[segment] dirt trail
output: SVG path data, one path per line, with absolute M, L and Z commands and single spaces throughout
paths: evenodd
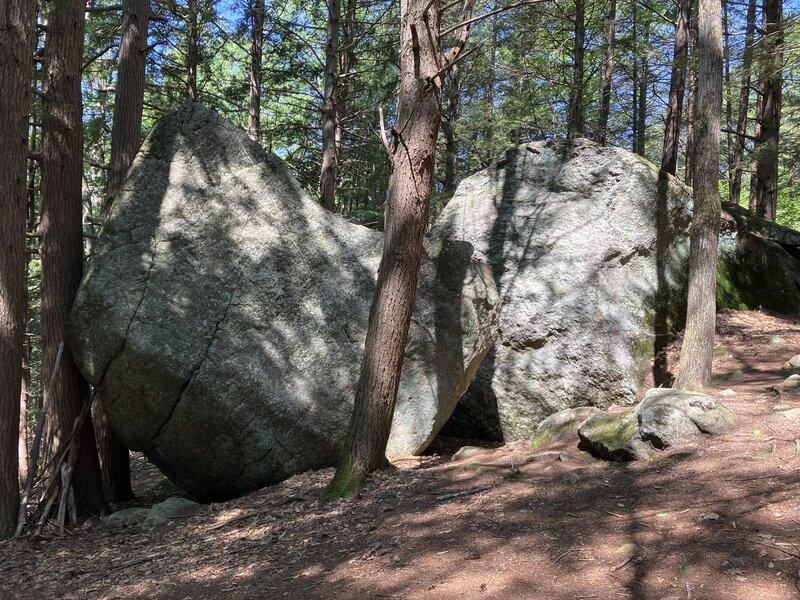
M 243 598 L 344 599 L 378 598 L 582 600 L 624 598 L 634 600 L 700 599 L 783 600 L 800 597 L 800 459 L 796 442 L 800 435 L 800 417 L 786 419 L 774 410 L 800 408 L 800 387 L 779 394 L 769 389 L 800 369 L 782 370 L 785 360 L 800 352 L 800 321 L 763 313 L 727 311 L 719 315 L 715 374 L 726 376 L 716 386 L 736 393 L 721 399 L 738 415 L 738 424 L 726 434 L 696 446 L 674 450 L 648 464 L 608 465 L 576 450 L 577 438 L 531 452 L 522 442 L 478 450 L 455 462 L 446 454 L 398 460 L 394 469 L 376 474 L 363 492 L 353 499 L 321 504 L 316 495 L 332 477 L 332 470 L 310 472 L 238 500 L 206 507 L 200 515 L 151 529 L 82 528 L 62 538 L 54 534 L 0 545 L 0 598 L 189 599 Z M 139 458 L 135 470 L 142 503 L 153 503 L 168 495 L 152 467 Z

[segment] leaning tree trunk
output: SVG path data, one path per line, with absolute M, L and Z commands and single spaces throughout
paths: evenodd
M 76 420 L 88 398 L 88 386 L 76 366 L 66 340 L 68 316 L 82 275 L 83 259 L 82 218 L 82 151 L 83 139 L 81 86 L 81 74 L 85 21 L 85 0 L 64 0 L 54 4 L 49 18 L 45 51 L 44 111 L 42 129 L 42 158 L 41 181 L 42 212 L 40 225 L 42 270 L 41 293 L 42 372 L 44 379 L 53 383 L 50 393 L 52 411 L 50 425 L 51 448 L 55 448 L 69 437 Z M 78 432 L 79 451 L 73 477 L 78 508 L 92 514 L 105 514 L 108 509 L 103 492 L 98 459 L 91 419 L 87 419 Z M 58 349 L 63 342 L 65 347 L 60 365 L 52 380 Z
M 327 29 L 327 38 L 325 56 L 325 82 L 322 117 L 322 162 L 320 178 L 320 194 L 323 207 L 331 211 L 335 211 L 335 194 L 337 174 L 337 150 L 336 135 L 337 131 L 336 118 L 337 64 L 339 48 L 339 32 L 341 16 L 341 5 L 340 0 L 328 0 L 329 15 Z
M 689 284 L 686 328 L 682 345 L 675 388 L 698 391 L 710 384 L 714 342 L 716 309 L 716 269 L 718 234 L 721 210 L 718 183 L 720 155 L 720 118 L 722 106 L 722 41 L 720 0 L 700 0 L 698 15 L 698 62 L 694 175 L 694 206 L 690 237 Z
M 400 81 L 396 126 L 392 130 L 392 144 L 384 140 L 392 166 L 387 193 L 383 250 L 369 322 L 364 355 L 356 395 L 354 409 L 335 476 L 328 489 L 328 495 L 348 496 L 361 486 L 367 474 L 386 464 L 385 451 L 390 431 L 416 289 L 435 164 L 436 141 L 441 118 L 443 63 L 448 59 L 441 54 L 438 41 L 439 3 L 426 0 L 401 0 Z M 462 29 L 463 35 L 452 59 L 463 49 L 468 29 Z
M 680 0 L 680 4 L 676 24 L 672 67 L 667 110 L 665 122 L 665 133 L 662 153 L 661 170 L 674 176 L 677 170 L 680 131 L 688 54 L 690 6 L 690 0 Z
M 610 0 L 609 10 L 606 27 L 606 56 L 602 74 L 601 85 L 600 103 L 598 115 L 597 138 L 598 143 L 603 146 L 607 145 L 608 135 L 608 123 L 610 112 L 610 108 L 614 68 L 616 16 L 616 0 Z
M 572 81 L 569 106 L 568 121 L 568 137 L 573 138 L 584 137 L 584 114 L 583 107 L 584 85 L 584 56 L 586 43 L 585 24 L 585 0 L 575 0 L 574 45 Z
M 779 147 L 779 136 L 781 109 L 781 97 L 783 77 L 783 33 L 781 0 L 764 0 L 764 31 L 760 90 L 762 91 L 758 141 L 755 150 L 755 163 L 751 181 L 750 210 L 767 219 L 775 220 L 777 206 Z
M 26 295 L 25 267 L 26 193 L 26 174 L 28 114 L 34 45 L 34 23 L 36 4 L 35 0 L 15 0 L 0 7 L 0 129 L 0 247 L 0 539 L 11 537 L 15 531 L 19 505 L 19 473 L 18 452 Z
M 739 205 L 741 195 L 742 165 L 745 144 L 751 86 L 751 71 L 753 59 L 753 47 L 755 36 L 756 0 L 749 0 L 746 21 L 745 45 L 741 63 L 742 79 L 739 98 L 736 134 L 734 138 L 734 147 L 732 153 L 730 175 L 730 191 L 729 200 L 731 204 Z
M 249 98 L 248 109 L 248 136 L 256 142 L 260 139 L 261 94 L 262 78 L 262 69 L 264 34 L 265 4 L 264 0 L 253 0 L 251 8 L 251 40 L 250 63 Z
M 125 0 L 118 58 L 118 75 L 116 87 L 111 146 L 111 162 L 103 210 L 103 214 L 107 214 L 121 186 L 128 169 L 140 145 L 145 84 L 146 52 L 150 5 L 149 0 Z M 97 397 L 94 409 L 94 422 L 105 493 L 109 501 L 120 502 L 133 498 L 130 479 L 129 451 L 112 431 L 103 410 L 101 398 Z

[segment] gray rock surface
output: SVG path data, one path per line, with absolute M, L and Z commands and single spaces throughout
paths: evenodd
M 735 422 L 735 416 L 729 409 L 709 395 L 670 389 L 650 389 L 633 411 L 601 413 L 591 417 L 579 426 L 578 432 L 582 448 L 601 458 L 614 461 L 647 460 L 656 456 L 654 451 L 699 442 L 707 435 L 718 435 L 728 430 Z
M 579 425 L 591 416 L 600 412 L 598 408 L 586 406 L 561 410 L 549 416 L 538 425 L 534 434 L 530 441 L 530 449 L 535 450 L 556 439 L 562 438 L 577 432 Z
M 465 179 L 434 225 L 434 236 L 473 243 L 476 256 L 491 263 L 502 301 L 500 336 L 444 431 L 458 437 L 513 440 L 534 438 L 539 421 L 558 411 L 582 405 L 605 407 L 635 403 L 642 392 L 651 361 L 668 336 L 683 327 L 692 198 L 686 188 L 642 158 L 619 148 L 602 148 L 586 140 L 529 143 L 509 152 L 496 168 Z M 743 210 L 734 209 L 725 218 L 720 240 L 719 308 L 748 308 L 763 307 L 782 312 L 800 311 L 800 263 L 791 255 L 800 256 L 800 234 L 757 218 Z M 657 362 L 655 372 L 657 385 L 669 380 Z
M 511 152 L 496 171 L 486 171 L 464 180 L 434 226 L 434 236 L 473 243 L 476 256 L 491 263 L 502 301 L 501 336 L 462 400 L 447 430 L 468 437 L 511 440 L 534 437 L 539 421 L 560 410 L 582 405 L 603 406 L 634 403 L 657 344 L 664 343 L 671 322 L 680 317 L 675 311 L 684 282 L 683 268 L 689 251 L 683 235 L 689 225 L 689 195 L 673 178 L 661 178 L 652 164 L 622 149 L 602 148 L 585 140 L 526 144 Z
M 171 480 L 197 498 L 215 500 L 236 496 L 308 469 L 335 465 L 352 408 L 381 248 L 381 234 L 345 221 L 315 205 L 276 156 L 268 154 L 231 123 L 199 105 L 189 105 L 159 121 L 143 145 L 114 204 L 87 269 L 71 317 L 71 344 L 77 361 L 88 381 L 99 389 L 110 424 L 129 448 L 143 451 Z M 389 448 L 391 454 L 420 453 L 440 429 L 495 338 L 498 319 L 498 296 L 489 267 L 472 260 L 472 247 L 464 241 L 438 240 L 426 250 Z

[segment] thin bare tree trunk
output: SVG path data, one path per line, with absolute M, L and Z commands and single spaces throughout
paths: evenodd
M 739 97 L 737 125 L 731 162 L 730 177 L 730 195 L 729 200 L 731 204 L 739 204 L 741 193 L 742 165 L 745 143 L 745 136 L 747 127 L 751 81 L 751 73 L 753 58 L 753 46 L 755 38 L 756 0 L 749 0 L 746 21 L 745 45 L 741 63 L 742 75 L 742 80 Z
M 674 176 L 677 170 L 679 143 L 681 124 L 681 117 L 685 87 L 689 36 L 690 0 L 680 0 L 675 30 L 674 54 L 670 84 L 665 126 L 665 135 L 662 153 L 661 170 Z
M 645 157 L 646 147 L 646 128 L 647 106 L 647 95 L 650 76 L 649 75 L 649 60 L 648 56 L 649 48 L 650 20 L 649 15 L 644 18 L 642 35 L 643 39 L 641 54 L 638 61 L 640 72 L 638 82 L 639 88 L 636 121 L 637 137 L 636 135 L 637 145 L 634 151 L 641 156 Z
M 187 72 L 186 91 L 188 99 L 192 101 L 198 101 L 197 79 L 198 57 L 199 16 L 198 11 L 198 0 L 188 0 L 187 7 L 187 25 L 188 29 L 187 42 Z
M 723 36 L 724 76 L 725 131 L 726 135 L 726 170 L 730 179 L 730 173 L 732 172 L 733 158 L 733 130 L 731 76 L 731 56 L 730 33 L 730 22 L 728 6 L 730 0 L 722 0 Z
M 337 128 L 337 112 L 336 108 L 337 80 L 337 67 L 339 48 L 339 33 L 341 17 L 341 0 L 328 0 L 328 14 L 327 37 L 325 56 L 325 82 L 322 117 L 322 162 L 320 180 L 320 194 L 323 207 L 331 211 L 335 211 L 335 195 L 338 163 L 336 138 Z
M 443 62 L 453 60 L 463 48 L 468 29 L 462 29 L 462 36 L 454 54 L 442 55 L 438 40 L 439 2 L 424 0 L 401 0 L 400 86 L 396 124 L 392 131 L 392 142 L 385 141 L 392 167 L 387 194 L 383 250 L 376 288 L 370 314 L 365 350 L 353 413 L 336 473 L 327 491 L 328 495 L 349 495 L 361 486 L 367 474 L 386 464 L 385 451 L 390 431 L 416 289 L 435 164 L 436 139 L 441 120 Z M 469 14 L 472 4 L 465 2 L 464 13 Z
M 586 42 L 585 25 L 585 0 L 575 0 L 574 43 L 572 82 L 569 106 L 568 123 L 568 137 L 573 138 L 584 137 L 584 114 L 583 107 L 584 85 L 584 57 Z
M 609 10 L 606 27 L 606 55 L 601 82 L 601 87 L 600 104 L 598 116 L 597 139 L 598 143 L 603 146 L 607 145 L 608 135 L 608 123 L 610 112 L 610 108 L 614 68 L 616 16 L 616 0 L 610 0 Z
M 338 54 L 338 63 L 339 67 L 337 81 L 336 100 L 335 104 L 336 112 L 336 118 L 335 122 L 336 128 L 335 139 L 337 172 L 342 160 L 343 143 L 345 135 L 345 124 L 348 114 L 348 103 L 350 99 L 350 81 L 356 62 L 356 0 L 347 0 L 345 16 L 341 23 L 341 43 Z M 347 212 L 352 211 L 352 197 L 350 197 Z
M 53 373 L 59 346 L 65 342 L 68 317 L 81 277 L 83 264 L 82 215 L 81 193 L 83 129 L 80 79 L 85 25 L 85 0 L 63 0 L 54 4 L 49 18 L 45 52 L 44 112 L 43 116 L 41 185 L 42 211 L 40 228 L 42 267 L 41 297 L 42 355 L 42 373 L 45 378 Z M 75 421 L 88 399 L 88 388 L 74 361 L 67 345 L 52 387 L 52 417 L 50 421 L 50 446 L 53 450 L 68 437 Z M 103 493 L 97 452 L 91 420 L 87 419 L 78 434 L 80 450 L 74 476 L 78 506 L 84 511 L 93 514 L 105 514 L 108 509 Z
M 783 38 L 782 5 L 781 0 L 764 0 L 764 31 L 761 74 L 760 79 L 761 101 L 759 114 L 758 141 L 755 150 L 755 162 L 751 179 L 750 210 L 767 219 L 775 220 L 777 208 L 779 148 L 779 138 L 783 73 Z
M 264 33 L 265 5 L 264 0 L 253 0 L 251 8 L 251 38 L 250 71 L 248 117 L 248 135 L 253 141 L 258 141 L 260 137 L 261 95 Z
M 721 209 L 718 183 L 720 155 L 720 118 L 722 107 L 723 62 L 720 0 L 700 0 L 698 14 L 698 81 L 696 113 L 696 129 L 694 167 L 694 207 L 692 221 L 689 266 L 689 284 L 686 328 L 682 345 L 675 388 L 700 391 L 710 383 L 713 354 L 716 311 L 716 271 L 718 235 Z
M 0 540 L 10 537 L 15 533 L 19 502 L 19 450 L 20 407 L 26 304 L 25 258 L 26 202 L 26 169 L 30 91 L 34 45 L 34 23 L 36 4 L 33 0 L 16 0 L 0 6 L 0 486 Z

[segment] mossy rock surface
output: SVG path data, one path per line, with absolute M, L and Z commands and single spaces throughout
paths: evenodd
M 588 450 L 597 457 L 615 461 L 629 461 L 638 459 L 637 453 L 631 446 L 638 431 L 638 422 L 636 416 L 631 412 L 603 413 L 595 415 L 583 422 L 578 431 L 581 442 L 580 448 Z

